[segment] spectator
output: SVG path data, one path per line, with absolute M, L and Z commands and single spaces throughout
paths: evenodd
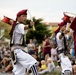
M 45 59 L 44 56 L 43 48 L 40 46 L 39 47 L 39 53 L 38 53 L 40 61 Z
M 38 42 L 36 38 L 37 37 L 33 37 L 33 43 L 36 45 Z
M 33 54 L 34 54 L 35 45 L 33 43 L 32 39 L 30 39 L 28 45 L 27 44 L 28 52 L 28 53 L 32 55 Z
M 48 60 L 46 59 L 50 56 L 51 58 L 51 53 L 50 52 L 51 48 L 51 44 L 48 36 L 44 37 L 45 39 L 43 42 L 42 48 L 43 48 L 44 55 L 45 59 L 46 62 Z
M 3 57 L 1 62 L 0 63 L 3 67 L 4 65 L 4 68 L 3 68 L 6 72 L 8 68 L 7 67 L 11 61 L 10 56 L 10 52 L 9 48 L 3 47 L 2 49 L 3 53 Z
M 57 61 L 57 53 L 56 44 L 52 43 L 51 50 L 51 57 L 53 61 Z
M 55 67 L 55 66 L 51 58 L 48 58 L 47 61 L 47 68 L 46 69 L 39 72 L 39 74 L 44 74 L 45 73 L 54 71 Z
M 41 60 L 41 71 L 46 69 L 47 68 L 45 60 Z
M 74 42 L 73 41 L 70 51 L 70 53 L 73 60 L 75 57 L 75 53 L 74 46 Z

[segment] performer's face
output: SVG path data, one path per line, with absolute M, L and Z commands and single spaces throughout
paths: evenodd
M 61 27 L 62 32 L 63 31 L 66 30 L 66 25 L 65 25 Z
M 24 24 L 25 24 L 27 19 L 27 15 L 20 15 L 22 16 L 18 17 L 18 21 Z

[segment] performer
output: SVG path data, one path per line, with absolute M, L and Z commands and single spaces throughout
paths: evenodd
M 75 53 L 75 58 L 76 56 L 76 17 L 74 18 L 73 19 L 73 20 L 70 26 L 70 27 L 72 30 L 71 31 L 73 34 L 74 39 L 74 43 Z
M 56 41 L 58 49 L 58 54 L 65 52 L 66 54 L 67 49 L 65 41 L 66 41 L 65 37 L 65 33 L 67 22 L 64 21 L 62 22 L 59 24 L 58 23 L 60 31 L 59 29 L 58 31 L 60 32 L 57 32 L 56 37 Z
M 63 53 L 61 54 L 60 55 L 60 59 L 61 63 L 59 64 L 61 64 L 62 74 L 60 75 L 72 75 L 72 67 L 70 59 L 69 60 L 68 56 L 64 55 L 64 53 Z
M 65 36 L 66 32 L 66 27 L 67 23 L 68 22 L 64 21 L 58 24 L 59 26 L 59 27 L 55 32 L 56 36 L 56 40 L 55 38 L 57 46 L 58 50 L 57 48 L 58 54 L 58 58 L 59 56 L 58 61 L 58 65 L 60 66 L 61 65 L 60 62 L 61 64 L 60 60 L 60 56 L 61 54 L 68 55 L 69 51 L 68 52 L 67 39 L 70 37 L 71 33 L 68 34 L 68 38 Z
M 22 10 L 17 13 L 16 22 L 15 20 L 12 26 L 12 28 L 10 32 L 11 40 L 13 41 L 11 49 L 12 57 L 14 65 L 13 63 L 13 65 L 14 69 L 13 67 L 13 73 L 16 75 L 25 75 L 25 69 L 27 68 L 31 70 L 33 74 L 34 75 L 38 75 L 37 66 L 37 61 L 30 55 L 24 51 L 22 46 L 24 46 L 22 42 L 22 45 L 20 41 L 21 41 L 21 38 L 25 37 L 23 35 L 27 33 L 28 29 L 29 28 L 33 26 L 34 24 L 34 22 L 30 22 L 30 25 L 23 25 L 26 23 L 27 17 L 27 10 Z M 23 41 L 24 43 L 24 40 Z
M 64 21 L 57 25 L 59 26 L 57 30 L 54 32 L 56 35 L 56 42 L 58 47 L 58 51 L 59 55 L 61 52 L 62 54 L 64 50 L 65 55 L 67 50 L 68 50 L 67 43 L 67 39 L 70 37 L 71 33 L 70 32 L 66 35 L 69 37 L 65 37 L 67 36 L 65 35 L 67 30 L 67 25 L 68 27 L 67 23 L 71 23 L 70 16 L 69 16 L 64 13 L 64 17 L 61 19 Z

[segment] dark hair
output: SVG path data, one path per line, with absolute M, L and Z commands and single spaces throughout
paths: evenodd
M 49 37 L 46 33 L 43 38 L 44 40 L 48 38 Z

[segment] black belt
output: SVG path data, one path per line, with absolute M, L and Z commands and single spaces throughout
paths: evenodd
M 24 44 L 26 45 L 19 44 L 15 44 L 12 46 L 22 46 L 26 47 L 28 45 Z
M 11 54 L 12 59 L 15 65 L 17 62 L 17 60 L 15 51 L 12 51 Z
M 12 46 L 22 46 L 19 44 L 15 44 Z
M 64 49 L 60 49 L 62 50 L 57 50 L 58 54 L 65 52 L 64 51 Z

